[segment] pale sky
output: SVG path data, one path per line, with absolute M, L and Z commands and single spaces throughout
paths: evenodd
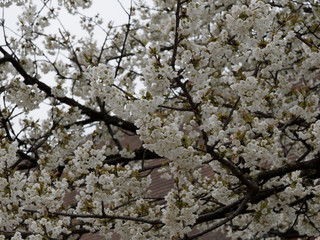
M 122 7 L 129 10 L 131 4 L 131 0 L 93 0 L 93 6 L 90 8 L 85 10 L 79 9 L 81 13 L 89 17 L 94 17 L 98 12 L 104 20 L 103 26 L 107 26 L 109 21 L 113 21 L 115 26 L 118 25 L 126 24 L 128 20 L 128 16 Z M 5 20 L 5 25 L 12 29 L 12 30 L 16 30 L 17 26 L 18 17 L 21 11 L 19 11 L 19 7 L 13 6 L 7 9 L 0 8 L 0 20 L 3 19 Z M 80 25 L 78 19 L 66 14 L 65 16 L 61 15 L 59 18 L 66 30 L 71 30 L 71 34 L 74 34 L 81 37 L 83 33 Z M 49 107 L 42 103 L 39 109 L 32 111 L 31 114 L 35 119 L 42 119 L 46 117 Z M 2 28 L 0 28 L 0 45 L 5 45 L 3 35 Z M 53 32 L 56 32 L 57 28 L 61 28 L 54 22 L 52 25 Z M 100 30 L 101 36 L 101 41 L 103 41 L 106 35 Z M 96 37 L 99 43 L 99 32 L 95 32 L 97 33 Z M 2 98 L 0 98 L 0 106 L 2 109 L 2 102 Z M 7 34 L 10 35 L 13 33 L 9 33 L 9 29 L 6 29 Z M 18 122 L 16 118 L 15 124 L 16 126 L 20 124 Z M 42 0 L 35 0 L 33 2 L 39 2 Z M 146 2 L 151 1 L 153 0 L 146 0 Z M 45 82 L 50 85 L 52 84 Z
M 79 9 L 81 13 L 82 13 L 88 16 L 95 16 L 98 12 L 104 20 L 105 26 L 109 21 L 113 21 L 115 25 L 119 25 L 127 23 L 128 17 L 124 10 L 122 9 L 121 4 L 124 8 L 128 10 L 130 8 L 131 0 L 93 0 L 93 4 L 91 8 L 83 10 Z M 4 9 L 0 8 L 0 19 L 5 19 L 5 25 L 10 27 L 12 30 L 16 29 L 16 22 L 18 21 L 18 17 L 21 11 L 19 11 L 19 7 L 13 6 L 13 4 L 10 8 Z M 72 17 L 72 16 L 65 14 L 67 15 L 61 15 L 59 18 L 65 27 L 68 30 L 72 29 L 72 33 L 80 33 L 81 29 L 78 19 Z M 0 44 L 3 45 L 3 36 L 1 30 L 0 37 Z M 33 2 L 42 1 L 40 0 L 36 0 Z

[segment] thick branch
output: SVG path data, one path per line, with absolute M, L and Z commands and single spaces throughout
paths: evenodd
M 216 160 L 224 166 L 228 168 L 232 173 L 235 176 L 245 185 L 252 191 L 258 191 L 258 186 L 255 182 L 251 181 L 247 178 L 244 175 L 238 168 L 237 166 L 236 166 L 231 162 L 227 160 L 222 157 L 217 153 L 213 151 L 209 153 L 214 157 L 215 161 Z
M 131 161 L 139 160 L 144 159 L 144 160 L 155 159 L 164 158 L 151 151 L 143 148 L 141 148 L 135 151 L 135 157 L 133 158 L 124 158 L 119 155 L 119 154 L 111 156 L 108 156 L 106 160 L 104 162 L 105 164 L 114 165 L 118 164 L 119 163 L 127 163 Z
M 180 10 L 181 4 L 180 0 L 177 0 L 177 7 L 175 17 L 176 17 L 175 28 L 175 36 L 173 49 L 173 53 L 171 61 L 171 65 L 174 70 L 175 68 L 175 64 L 177 52 L 178 45 L 179 39 L 179 35 L 178 30 L 180 22 Z
M 260 180 L 268 180 L 274 177 L 280 177 L 288 173 L 299 170 L 308 169 L 319 169 L 320 165 L 319 167 L 320 159 L 318 158 L 316 158 L 311 160 L 303 162 L 294 163 L 286 166 L 271 170 L 262 172 L 257 175 L 257 179 Z
M 251 197 L 251 195 L 252 194 L 248 193 L 245 198 L 241 201 L 241 203 L 237 209 L 230 215 L 221 221 L 206 229 L 187 238 L 188 239 L 195 239 L 212 231 L 215 229 L 219 228 L 221 226 L 230 221 L 237 216 L 246 208 L 246 204 L 247 204 Z
M 61 102 L 70 106 L 77 107 L 81 110 L 82 113 L 95 120 L 101 120 L 108 124 L 114 125 L 126 130 L 130 131 L 135 133 L 137 129 L 133 123 L 123 120 L 118 117 L 109 115 L 95 111 L 92 109 L 81 104 L 75 100 L 71 98 L 65 97 L 54 97 L 54 96 L 50 87 L 36 78 L 29 75 L 24 69 L 19 62 L 15 59 L 0 46 L 0 50 L 3 54 L 5 60 L 10 62 L 19 73 L 24 79 L 24 83 L 27 85 L 37 85 L 38 88 L 44 92 L 45 92 L 48 97 L 53 97 Z

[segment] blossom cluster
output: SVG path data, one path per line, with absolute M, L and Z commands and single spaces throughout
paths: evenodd
M 320 111 L 319 104 L 320 50 L 319 1 L 259 0 L 229 0 L 225 1 L 193 0 L 153 0 L 151 4 L 138 0 L 127 10 L 128 22 L 123 25 L 104 24 L 101 15 L 87 16 L 79 11 L 93 6 L 90 0 L 22 1 L 14 0 L 0 2 L 4 12 L 13 7 L 20 7 L 21 13 L 15 30 L 2 18 L 3 33 L 0 48 L 0 239 L 78 239 L 88 233 L 103 235 L 108 240 L 116 233 L 123 239 L 194 239 L 219 230 L 234 239 L 276 239 L 303 236 L 319 236 L 320 178 Z M 76 36 L 60 19 L 61 13 L 77 18 L 84 32 Z M 103 38 L 97 35 L 97 29 L 103 30 Z

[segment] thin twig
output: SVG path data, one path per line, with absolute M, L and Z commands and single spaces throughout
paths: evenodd
M 63 216 L 67 216 L 73 218 L 91 218 L 102 219 L 106 218 L 111 219 L 116 219 L 132 221 L 145 223 L 152 224 L 161 224 L 163 223 L 159 220 L 150 220 L 137 217 L 123 216 L 115 216 L 106 214 L 102 215 L 92 214 L 94 215 L 86 214 L 76 214 L 57 212 L 48 212 L 49 215 Z M 36 210 L 24 209 L 23 210 L 24 212 L 37 213 L 39 213 L 40 212 Z
M 228 117 L 225 122 L 223 128 L 223 130 L 225 130 L 230 121 L 234 111 L 236 108 L 240 100 L 240 98 L 239 96 L 236 102 L 230 112 Z

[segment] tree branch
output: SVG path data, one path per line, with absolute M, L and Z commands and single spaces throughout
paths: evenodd
M 24 79 L 24 83 L 27 85 L 37 85 L 38 88 L 44 92 L 45 92 L 48 97 L 52 97 L 58 100 L 62 103 L 66 104 L 70 106 L 77 107 L 81 110 L 82 113 L 95 120 L 101 120 L 108 124 L 114 125 L 121 128 L 135 133 L 137 129 L 133 123 L 126 121 L 115 116 L 111 116 L 100 112 L 95 111 L 92 109 L 81 104 L 73 99 L 66 97 L 54 97 L 54 96 L 50 87 L 36 78 L 29 75 L 20 64 L 17 60 L 12 57 L 0 45 L 0 51 L 4 54 L 4 58 L 11 63 L 14 67 Z
M 93 214 L 94 215 L 88 214 L 76 214 L 57 212 L 48 212 L 49 215 L 63 216 L 67 216 L 73 218 L 90 218 L 103 219 L 107 218 L 108 219 L 112 219 L 116 220 L 116 219 L 133 221 L 138 222 L 152 224 L 161 224 L 163 223 L 159 220 L 151 220 L 145 219 L 138 217 L 120 216 L 116 216 L 105 214 L 101 215 Z M 36 210 L 24 209 L 23 210 L 24 212 L 37 213 L 39 213 L 40 212 Z

